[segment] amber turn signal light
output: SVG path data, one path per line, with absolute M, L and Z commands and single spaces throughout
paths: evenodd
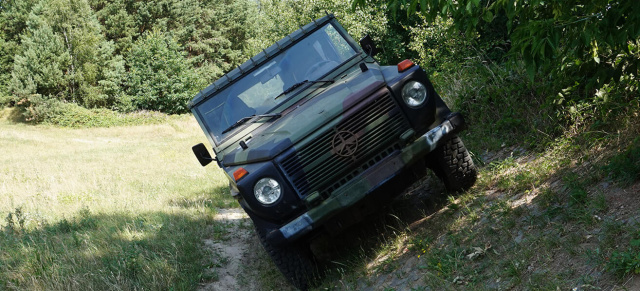
M 407 59 L 405 59 L 405 60 L 399 63 L 398 62 L 397 68 L 398 66 L 398 72 L 403 72 L 415 65 L 411 60 Z
M 243 168 L 240 168 L 234 172 L 233 175 L 236 182 L 243 177 L 248 174 L 248 171 Z

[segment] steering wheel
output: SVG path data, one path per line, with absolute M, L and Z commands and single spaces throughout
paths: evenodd
M 317 71 L 324 66 L 331 63 L 337 64 L 337 62 L 330 60 L 323 60 L 313 65 L 306 71 L 305 75 L 305 79 L 309 80 L 313 80 L 317 78 L 312 78 L 311 75 L 312 77 L 315 73 Z

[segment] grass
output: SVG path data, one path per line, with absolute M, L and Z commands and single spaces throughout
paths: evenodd
M 468 148 L 486 150 L 472 155 L 481 167 L 477 185 L 466 193 L 446 197 L 441 186 L 428 185 L 431 201 L 417 218 L 408 214 L 402 200 L 390 206 L 391 210 L 342 240 L 329 239 L 327 248 L 335 252 L 323 263 L 328 272 L 319 290 L 357 290 L 373 286 L 385 290 L 546 290 L 584 288 L 616 289 L 640 270 L 639 204 L 633 194 L 638 190 L 640 146 L 637 102 L 629 105 L 629 110 L 616 120 L 608 118 L 605 123 L 591 122 L 579 112 L 569 118 L 580 121 L 562 129 L 544 106 L 544 86 L 529 85 L 521 72 L 513 72 L 489 65 L 459 72 L 484 78 L 468 78 L 463 75 L 440 81 L 453 97 L 448 101 L 468 116 L 473 129 L 462 134 Z M 58 290 L 65 289 L 193 289 L 199 282 L 217 280 L 216 268 L 226 264 L 223 258 L 200 247 L 203 237 L 224 240 L 227 229 L 213 220 L 215 209 L 235 206 L 227 191 L 224 174 L 212 167 L 201 168 L 188 149 L 205 138 L 191 117 L 167 117 L 162 124 L 101 128 L 73 117 L 69 126 L 80 126 L 76 129 L 17 123 L 15 112 L 0 111 L 0 147 L 6 150 L 0 161 L 0 247 L 0 289 Z M 263 251 L 247 270 L 257 269 L 261 289 L 280 290 L 287 284 Z M 517 101 L 523 106 L 510 106 Z
M 617 275 L 622 278 L 630 274 L 640 274 L 640 231 L 637 230 L 632 236 L 629 245 L 626 249 L 617 250 L 612 252 L 610 257 L 606 257 L 606 265 L 607 269 L 613 272 Z
M 434 75 L 432 80 L 437 91 L 451 108 L 462 113 L 470 126 L 470 130 L 464 134 L 464 140 L 466 145 L 471 148 L 495 151 L 506 145 L 521 144 L 534 147 L 544 147 L 559 131 L 557 119 L 551 107 L 544 106 L 548 96 L 553 90 L 553 84 L 544 78 L 535 82 L 531 82 L 528 77 L 524 66 L 517 63 L 510 66 L 482 62 L 474 59 L 464 64 L 462 68 L 457 68 L 444 74 Z
M 235 207 L 235 202 L 228 194 L 226 179 L 221 171 L 215 167 L 202 168 L 189 149 L 194 144 L 206 141 L 197 124 L 189 117 L 172 117 L 162 124 L 123 127 L 70 129 L 43 125 L 35 126 L 11 121 L 12 112 L 5 109 L 0 116 L 0 148 L 4 149 L 0 161 L 0 243 L 0 289 L 40 290 L 111 289 L 185 290 L 193 288 L 201 281 L 209 256 L 201 247 L 202 239 L 216 236 L 215 208 Z
M 603 170 L 610 174 L 613 179 L 625 185 L 629 185 L 636 180 L 640 179 L 640 138 L 635 138 L 631 144 L 621 152 L 612 157 L 609 163 L 603 167 Z
M 571 133 L 546 142 L 546 147 L 496 146 L 497 152 L 485 155 L 493 159 L 481 167 L 479 181 L 470 191 L 443 199 L 444 204 L 418 219 L 405 222 L 415 226 L 393 234 L 382 234 L 385 239 L 371 245 L 372 250 L 355 260 L 337 276 L 329 278 L 319 289 L 351 282 L 344 290 L 357 290 L 363 288 L 362 277 L 386 279 L 378 280 L 365 280 L 369 286 L 384 286 L 405 272 L 420 272 L 420 279 L 403 287 L 415 290 L 548 290 L 580 288 L 608 289 L 623 288 L 633 275 L 640 273 L 640 237 L 637 231 L 640 221 L 636 196 L 640 178 L 637 168 L 639 122 L 626 120 L 617 131 L 594 135 L 587 127 L 581 131 L 573 128 Z M 470 144 L 491 146 L 487 138 L 475 136 L 488 134 L 483 130 L 469 134 Z M 383 241 L 395 240 L 394 248 L 389 248 Z

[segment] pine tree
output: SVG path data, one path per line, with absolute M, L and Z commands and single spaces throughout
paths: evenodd
M 67 71 L 69 76 L 67 88 L 71 100 L 87 107 L 104 107 L 110 105 L 109 97 L 105 95 L 99 83 L 104 77 L 104 67 L 114 58 L 112 45 L 106 41 L 102 33 L 102 28 L 87 0 L 48 0 L 47 9 L 43 10 L 43 16 L 52 27 L 57 34 L 63 37 L 65 47 L 72 60 Z
M 27 19 L 32 8 L 38 0 L 2 0 L 0 3 L 0 106 L 9 102 L 12 100 L 8 87 L 11 80 L 11 73 L 14 61 L 14 56 L 19 49 L 21 40 L 20 36 L 26 28 Z
M 9 87 L 10 92 L 18 98 L 17 102 L 26 101 L 33 95 L 51 96 L 51 98 L 65 99 L 62 89 L 65 85 L 68 79 L 67 70 L 71 62 L 71 58 L 64 46 L 64 42 L 41 17 L 31 14 L 27 23 L 28 25 L 27 31 L 22 38 L 21 53 L 15 56 L 12 73 L 12 77 Z
M 131 102 L 134 109 L 156 110 L 172 114 L 188 112 L 187 103 L 203 84 L 197 82 L 197 77 L 186 60 L 186 54 L 174 38 L 170 34 L 155 30 L 145 34 L 144 36 L 134 43 L 130 52 L 126 59 L 127 64 L 130 69 L 127 78 L 128 93 L 132 98 Z

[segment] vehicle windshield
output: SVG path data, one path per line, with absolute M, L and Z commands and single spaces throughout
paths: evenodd
M 276 106 L 288 98 L 275 98 L 292 86 L 306 80 L 316 80 L 334 69 L 343 62 L 354 56 L 356 52 L 336 29 L 331 24 L 327 24 L 289 48 L 249 74 L 239 79 L 232 85 L 201 104 L 198 109 L 211 135 L 218 144 L 234 131 L 224 132 L 239 120 L 248 116 L 268 113 Z

